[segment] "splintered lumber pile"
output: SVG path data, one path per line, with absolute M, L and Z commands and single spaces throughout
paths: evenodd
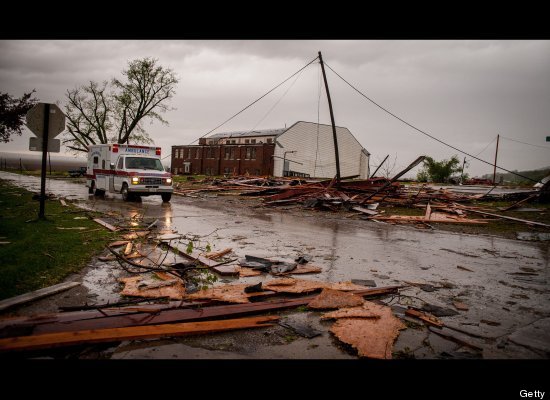
M 239 329 L 271 327 L 278 319 L 275 315 L 265 317 L 253 317 L 215 321 L 189 322 L 183 323 L 117 328 L 78 331 L 70 332 L 49 333 L 29 336 L 24 336 L 0 339 L 0 352 L 30 350 L 85 344 L 152 338 L 168 337 L 219 332 Z

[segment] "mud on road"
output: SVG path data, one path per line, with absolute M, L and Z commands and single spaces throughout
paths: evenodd
M 47 191 L 76 203 L 81 207 L 126 218 L 138 215 L 149 220 L 159 219 L 159 229 L 173 229 L 182 234 L 199 236 L 215 250 L 231 247 L 237 256 L 252 255 L 269 258 L 292 259 L 303 254 L 312 255 L 312 263 L 322 268 L 322 273 L 309 276 L 305 279 L 335 282 L 353 279 L 373 280 L 378 287 L 410 283 L 416 284 L 401 291 L 399 296 L 385 297 L 384 302 L 394 307 L 394 312 L 399 316 L 408 305 L 421 307 L 428 304 L 452 310 L 457 314 L 439 317 L 450 328 L 443 332 L 471 345 L 460 344 L 443 337 L 412 320 L 405 318 L 407 329 L 402 330 L 394 346 L 394 358 L 547 358 L 550 353 L 550 329 L 549 242 L 525 242 L 488 236 L 460 234 L 440 231 L 426 231 L 348 218 L 346 214 L 306 211 L 295 208 L 269 208 L 254 199 L 243 200 L 235 196 L 182 197 L 174 196 L 170 204 L 163 204 L 159 198 L 149 197 L 137 203 L 124 203 L 119 195 L 109 195 L 105 198 L 90 197 L 84 185 L 60 180 L 48 181 Z M 285 319 L 306 322 L 323 333 L 309 340 L 279 325 L 269 328 L 166 340 L 150 340 L 123 342 L 115 346 L 94 346 L 81 353 L 63 356 L 86 358 L 357 358 L 354 350 L 342 344 L 329 332 L 330 322 L 319 321 L 320 312 L 278 312 Z M 83 286 L 14 310 L 13 314 L 29 314 L 54 311 L 61 305 L 98 304 L 120 300 L 118 279 L 124 272 L 113 262 L 102 262 L 95 259 L 81 273 L 68 279 L 81 281 Z M 1 172 L 0 178 L 31 190 L 38 190 L 39 179 Z M 240 278 L 244 283 L 257 283 L 260 277 Z M 223 277 L 222 283 L 235 280 Z M 465 305 L 457 309 L 456 303 Z

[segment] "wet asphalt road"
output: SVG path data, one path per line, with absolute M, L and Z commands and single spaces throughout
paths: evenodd
M 146 197 L 139 203 L 124 203 L 119 195 L 108 195 L 103 199 L 88 195 L 85 185 L 63 180 L 48 180 L 46 191 L 73 201 L 86 208 L 102 212 L 114 211 L 126 217 L 139 214 L 148 219 L 157 219 L 166 226 L 183 234 L 202 236 L 202 244 L 210 243 L 215 250 L 231 247 L 240 258 L 247 254 L 270 258 L 291 259 L 301 254 L 313 255 L 312 264 L 322 267 L 323 273 L 305 278 L 335 282 L 353 279 L 373 279 L 379 287 L 412 282 L 430 284 L 438 289 L 430 292 L 414 287 L 401 291 L 403 296 L 391 299 L 391 304 L 422 306 L 423 302 L 455 310 L 453 301 L 465 303 L 469 309 L 453 316 L 441 318 L 444 323 L 485 338 L 474 337 L 453 331 L 445 331 L 483 349 L 481 353 L 459 345 L 413 325 L 402 331 L 393 349 L 403 356 L 422 358 L 547 358 L 550 353 L 550 302 L 549 271 L 550 248 L 548 242 L 533 243 L 487 236 L 457 234 L 439 231 L 425 231 L 347 218 L 326 212 L 303 212 L 298 209 L 268 208 L 253 200 L 254 207 L 243 206 L 243 201 L 234 196 L 202 197 L 193 198 L 174 196 L 170 204 L 163 204 L 159 196 Z M 349 358 L 354 352 L 337 346 L 336 340 L 327 332 L 328 326 L 318 323 L 318 313 L 301 313 L 311 324 L 325 331 L 322 336 L 314 339 L 299 338 L 286 342 L 264 340 L 261 333 L 234 333 L 214 335 L 201 341 L 189 339 L 140 345 L 125 343 L 112 351 L 112 358 L 249 358 Z M 84 284 L 100 302 L 118 298 L 114 276 L 110 277 L 111 267 L 97 262 L 83 277 Z M 39 178 L 0 172 L 0 177 L 33 191 L 39 191 Z M 248 347 L 237 339 L 242 334 L 251 335 Z M 98 274 L 106 285 L 102 287 L 93 283 Z M 255 283 L 259 278 L 246 278 L 240 281 Z M 288 314 L 290 318 L 297 318 L 298 313 Z

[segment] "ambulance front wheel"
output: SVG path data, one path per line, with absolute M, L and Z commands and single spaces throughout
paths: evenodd
M 121 194 L 124 201 L 129 201 L 130 197 L 130 195 L 128 191 L 128 185 L 125 183 L 124 183 L 121 189 Z
M 170 201 L 171 199 L 172 193 L 162 193 L 161 196 L 164 203 L 165 201 L 165 203 Z

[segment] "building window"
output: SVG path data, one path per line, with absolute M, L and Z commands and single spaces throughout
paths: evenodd
M 93 159 L 93 164 L 98 164 L 98 158 L 96 155 Z
M 199 158 L 200 154 L 200 150 L 198 147 L 196 150 L 196 159 L 199 159 L 200 157 Z
M 208 147 L 206 150 L 206 158 L 209 159 L 213 158 L 212 154 L 213 152 L 213 151 L 212 147 Z
M 228 147 L 225 147 L 224 152 L 224 159 L 226 160 L 230 159 L 230 150 L 232 150 Z
M 236 140 L 231 140 L 230 144 L 231 143 L 232 144 L 236 144 Z
M 249 139 L 245 139 L 245 144 L 249 144 L 250 142 L 250 140 Z
M 247 160 L 255 160 L 256 158 L 256 148 L 254 147 L 246 147 L 245 158 Z
M 251 144 L 255 144 L 256 143 L 256 139 L 251 139 Z
M 271 138 L 267 138 L 267 142 L 268 144 L 272 143 L 272 139 Z
M 191 151 L 192 151 L 190 147 L 188 150 L 188 157 L 186 158 L 191 159 L 192 158 Z
M 183 149 L 179 149 L 179 158 L 184 158 L 184 151 Z

